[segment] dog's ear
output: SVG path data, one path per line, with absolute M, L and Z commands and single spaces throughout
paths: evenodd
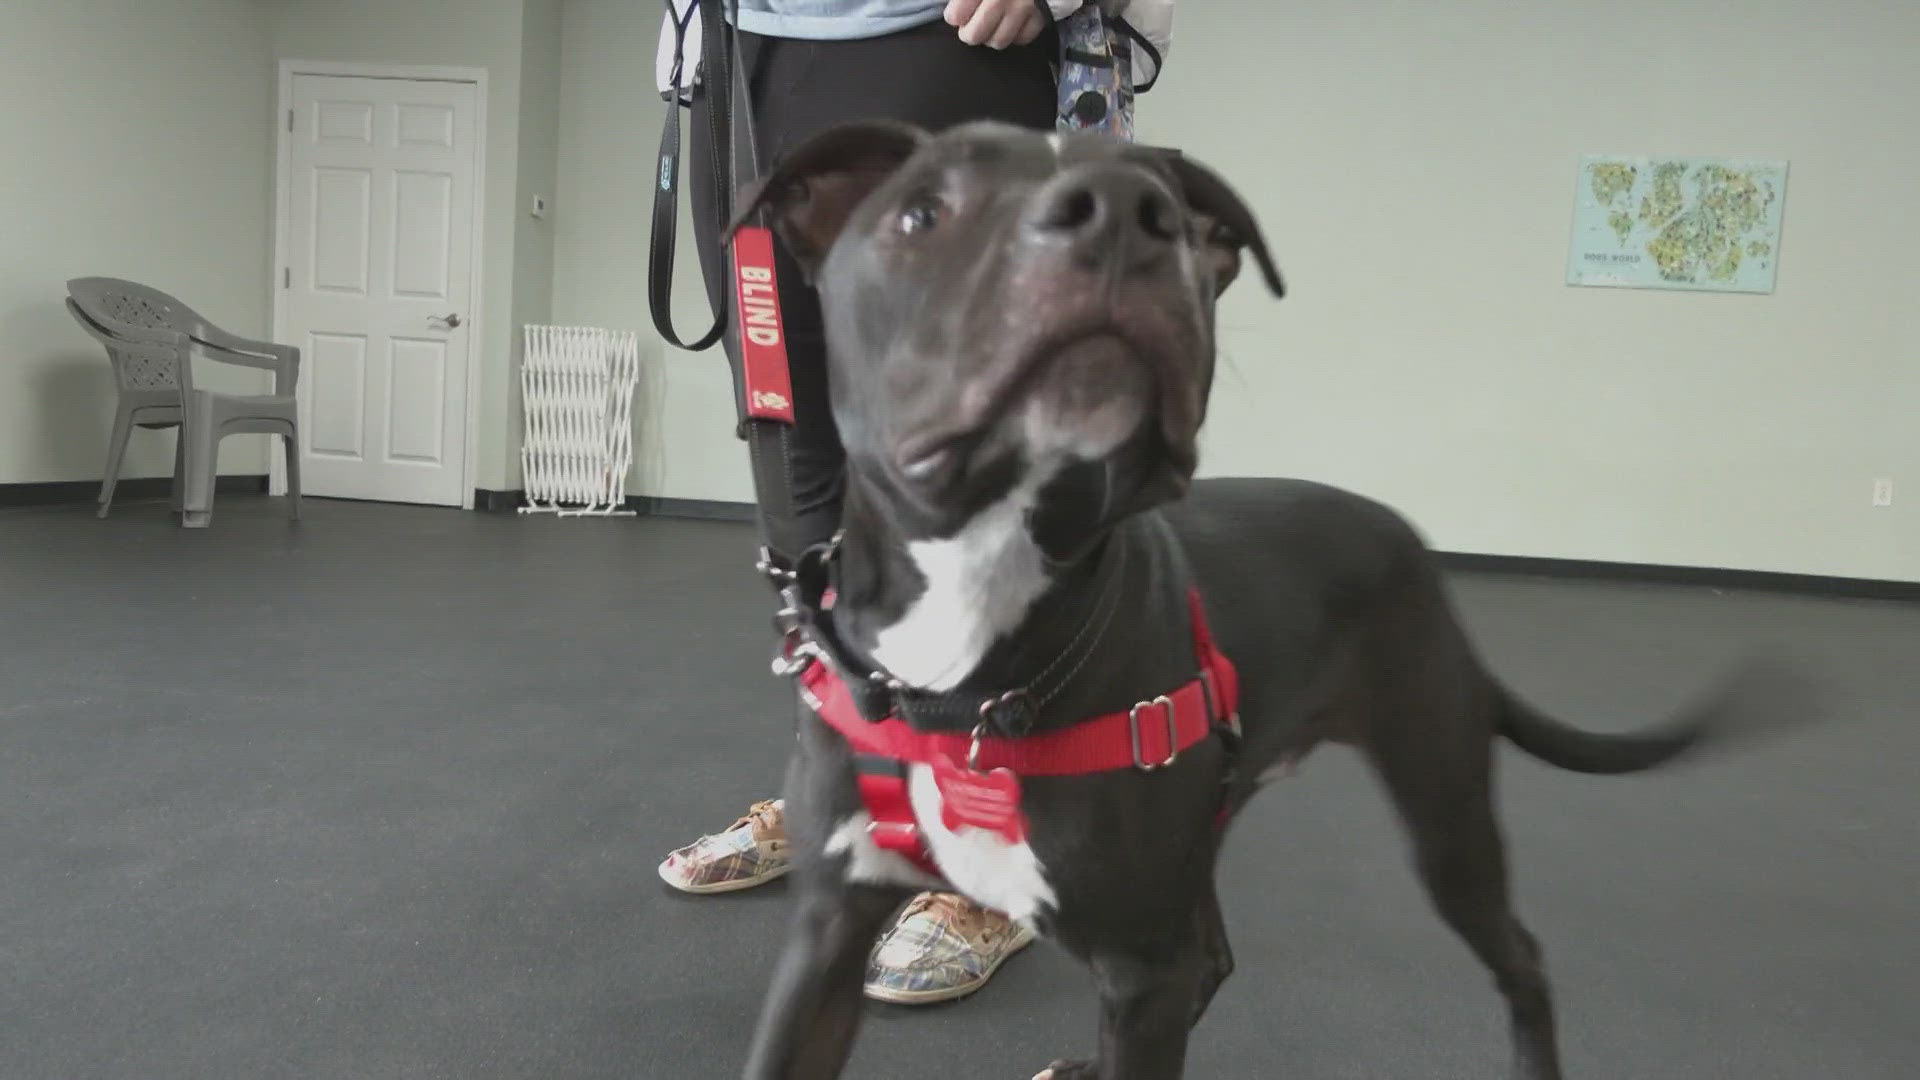
M 1251 254 L 1271 292 L 1277 297 L 1285 296 L 1284 284 L 1253 213 L 1236 191 L 1219 175 L 1175 150 L 1162 148 L 1146 148 L 1172 178 L 1193 219 L 1191 241 L 1213 266 L 1216 296 L 1238 276 L 1243 251 Z
M 811 279 L 857 206 L 920 148 L 931 137 L 918 127 L 892 122 L 861 122 L 834 126 L 784 155 L 765 178 L 745 185 L 736 197 L 737 212 L 725 235 L 753 221 L 763 209 L 768 210 L 772 227 Z

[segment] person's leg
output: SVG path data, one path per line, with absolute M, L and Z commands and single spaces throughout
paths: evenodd
M 964 44 L 953 28 L 938 21 L 909 31 L 861 41 L 818 42 L 741 36 L 750 72 L 757 146 L 763 166 L 831 125 L 886 118 L 937 130 L 970 121 L 995 120 L 1048 131 L 1055 126 L 1056 96 L 1052 64 L 1056 43 L 1051 31 L 1031 45 L 998 51 Z M 796 421 L 790 427 L 760 420 L 746 423 L 764 534 L 775 554 L 791 560 L 809 545 L 826 541 L 838 525 L 844 456 L 828 405 L 825 345 L 817 298 L 784 248 L 776 243 L 776 262 Z M 1006 958 L 1033 940 L 1030 931 L 956 896 L 925 896 L 910 904 L 874 950 L 867 977 L 868 995 L 901 1003 L 947 1000 L 978 990 Z M 786 836 L 779 803 L 762 803 L 728 830 L 677 851 L 661 866 L 661 877 L 683 890 L 705 892 L 751 887 L 785 872 Z M 698 248 L 710 301 L 718 308 L 731 308 L 731 275 L 718 235 L 715 147 L 733 136 L 723 115 L 716 121 L 703 95 L 692 110 L 687 172 Z M 743 392 L 736 340 L 723 335 L 738 401 Z
M 844 455 L 828 404 L 824 340 L 817 298 L 786 249 L 776 240 L 773 250 L 793 400 L 794 424 L 746 419 L 745 394 L 738 337 L 732 330 L 733 286 L 728 250 L 718 237 L 725 217 L 731 213 L 731 195 L 723 203 L 716 189 L 728 186 L 724 157 L 716 148 L 733 139 L 741 158 L 734 171 L 744 182 L 752 173 L 732 117 L 723 109 L 718 117 L 704 88 L 691 109 L 687 174 L 696 243 L 709 300 L 715 310 L 727 312 L 729 329 L 721 339 L 732 375 L 741 432 L 747 441 L 763 538 L 776 558 L 789 565 L 808 547 L 829 540 L 839 522 Z M 807 43 L 742 35 L 741 45 L 756 100 L 754 117 L 762 162 L 770 162 L 786 118 L 766 108 L 764 85 L 784 83 L 797 63 L 804 63 Z
M 796 421 L 792 426 L 746 419 L 739 341 L 731 329 L 720 338 L 732 376 L 741 432 L 748 444 L 763 539 L 777 560 L 789 564 L 809 546 L 828 540 L 838 525 L 843 455 L 827 402 L 825 354 L 817 300 L 782 245 L 776 241 L 775 256 Z M 789 868 L 783 801 L 772 799 L 756 803 L 727 829 L 700 838 L 669 854 L 659 867 L 660 878 L 686 893 L 710 894 L 754 887 L 783 877 Z M 696 96 L 688 119 L 684 182 L 690 195 L 696 249 L 710 306 L 732 318 L 731 268 L 718 232 L 731 197 L 723 199 L 715 187 L 727 184 L 722 148 L 735 136 L 729 115 L 715 111 L 704 87 Z M 790 43 L 742 35 L 742 52 L 751 71 L 779 64 L 776 77 L 798 57 L 781 49 Z M 780 129 L 756 107 L 755 122 L 763 143 Z M 766 81 L 763 76 L 754 78 L 757 99 Z M 744 178 L 750 174 L 744 160 L 737 171 Z

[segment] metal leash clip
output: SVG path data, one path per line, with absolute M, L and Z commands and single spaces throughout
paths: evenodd
M 801 611 L 790 590 L 782 590 L 786 605 L 776 612 L 772 620 L 779 642 L 771 664 L 772 673 L 778 677 L 791 677 L 799 675 L 816 659 L 822 658 L 824 654 L 807 632 Z
M 990 722 L 984 719 L 972 729 L 966 761 L 968 771 L 977 773 L 981 771 L 978 764 L 982 741 L 987 731 Z
M 769 547 L 761 546 L 754 564 L 755 570 L 777 586 L 791 585 L 797 577 L 794 571 L 783 566 L 776 558 Z

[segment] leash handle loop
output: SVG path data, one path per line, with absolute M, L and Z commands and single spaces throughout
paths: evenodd
M 667 114 L 663 127 L 657 163 L 648 269 L 648 298 L 650 315 L 656 332 L 672 346 L 691 351 L 703 351 L 718 342 L 725 328 L 725 312 L 715 312 L 712 325 L 691 343 L 682 337 L 674 325 L 672 313 L 672 290 L 677 234 L 682 147 L 680 110 L 687 30 L 696 14 L 703 17 L 703 44 L 712 32 L 704 3 L 688 3 L 684 13 L 675 7 L 674 0 L 665 0 L 675 39 L 672 76 L 666 98 Z

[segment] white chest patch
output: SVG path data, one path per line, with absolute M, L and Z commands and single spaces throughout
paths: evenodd
M 955 888 L 980 903 L 1030 926 L 1041 911 L 1057 909 L 1057 897 L 1046 879 L 1043 866 L 1027 842 L 1011 844 L 992 832 L 964 827 L 958 832 L 946 830 L 941 821 L 941 797 L 930 766 L 914 765 L 909 774 L 910 799 L 922 834 L 938 865 Z
M 943 884 L 900 854 L 880 848 L 869 836 L 868 827 L 872 820 L 869 814 L 861 811 L 843 820 L 830 836 L 824 850 L 830 856 L 847 855 L 849 860 L 845 875 L 848 880 L 878 885 L 897 885 L 921 889 L 938 888 Z
M 1026 517 L 1041 483 L 1032 480 L 977 516 L 951 538 L 909 542 L 908 554 L 925 579 L 926 587 L 899 620 L 877 634 L 872 656 L 889 674 L 916 688 L 939 692 L 951 690 L 974 670 L 996 639 L 1018 626 L 1030 606 L 1049 585 L 1042 554 L 1027 530 Z

